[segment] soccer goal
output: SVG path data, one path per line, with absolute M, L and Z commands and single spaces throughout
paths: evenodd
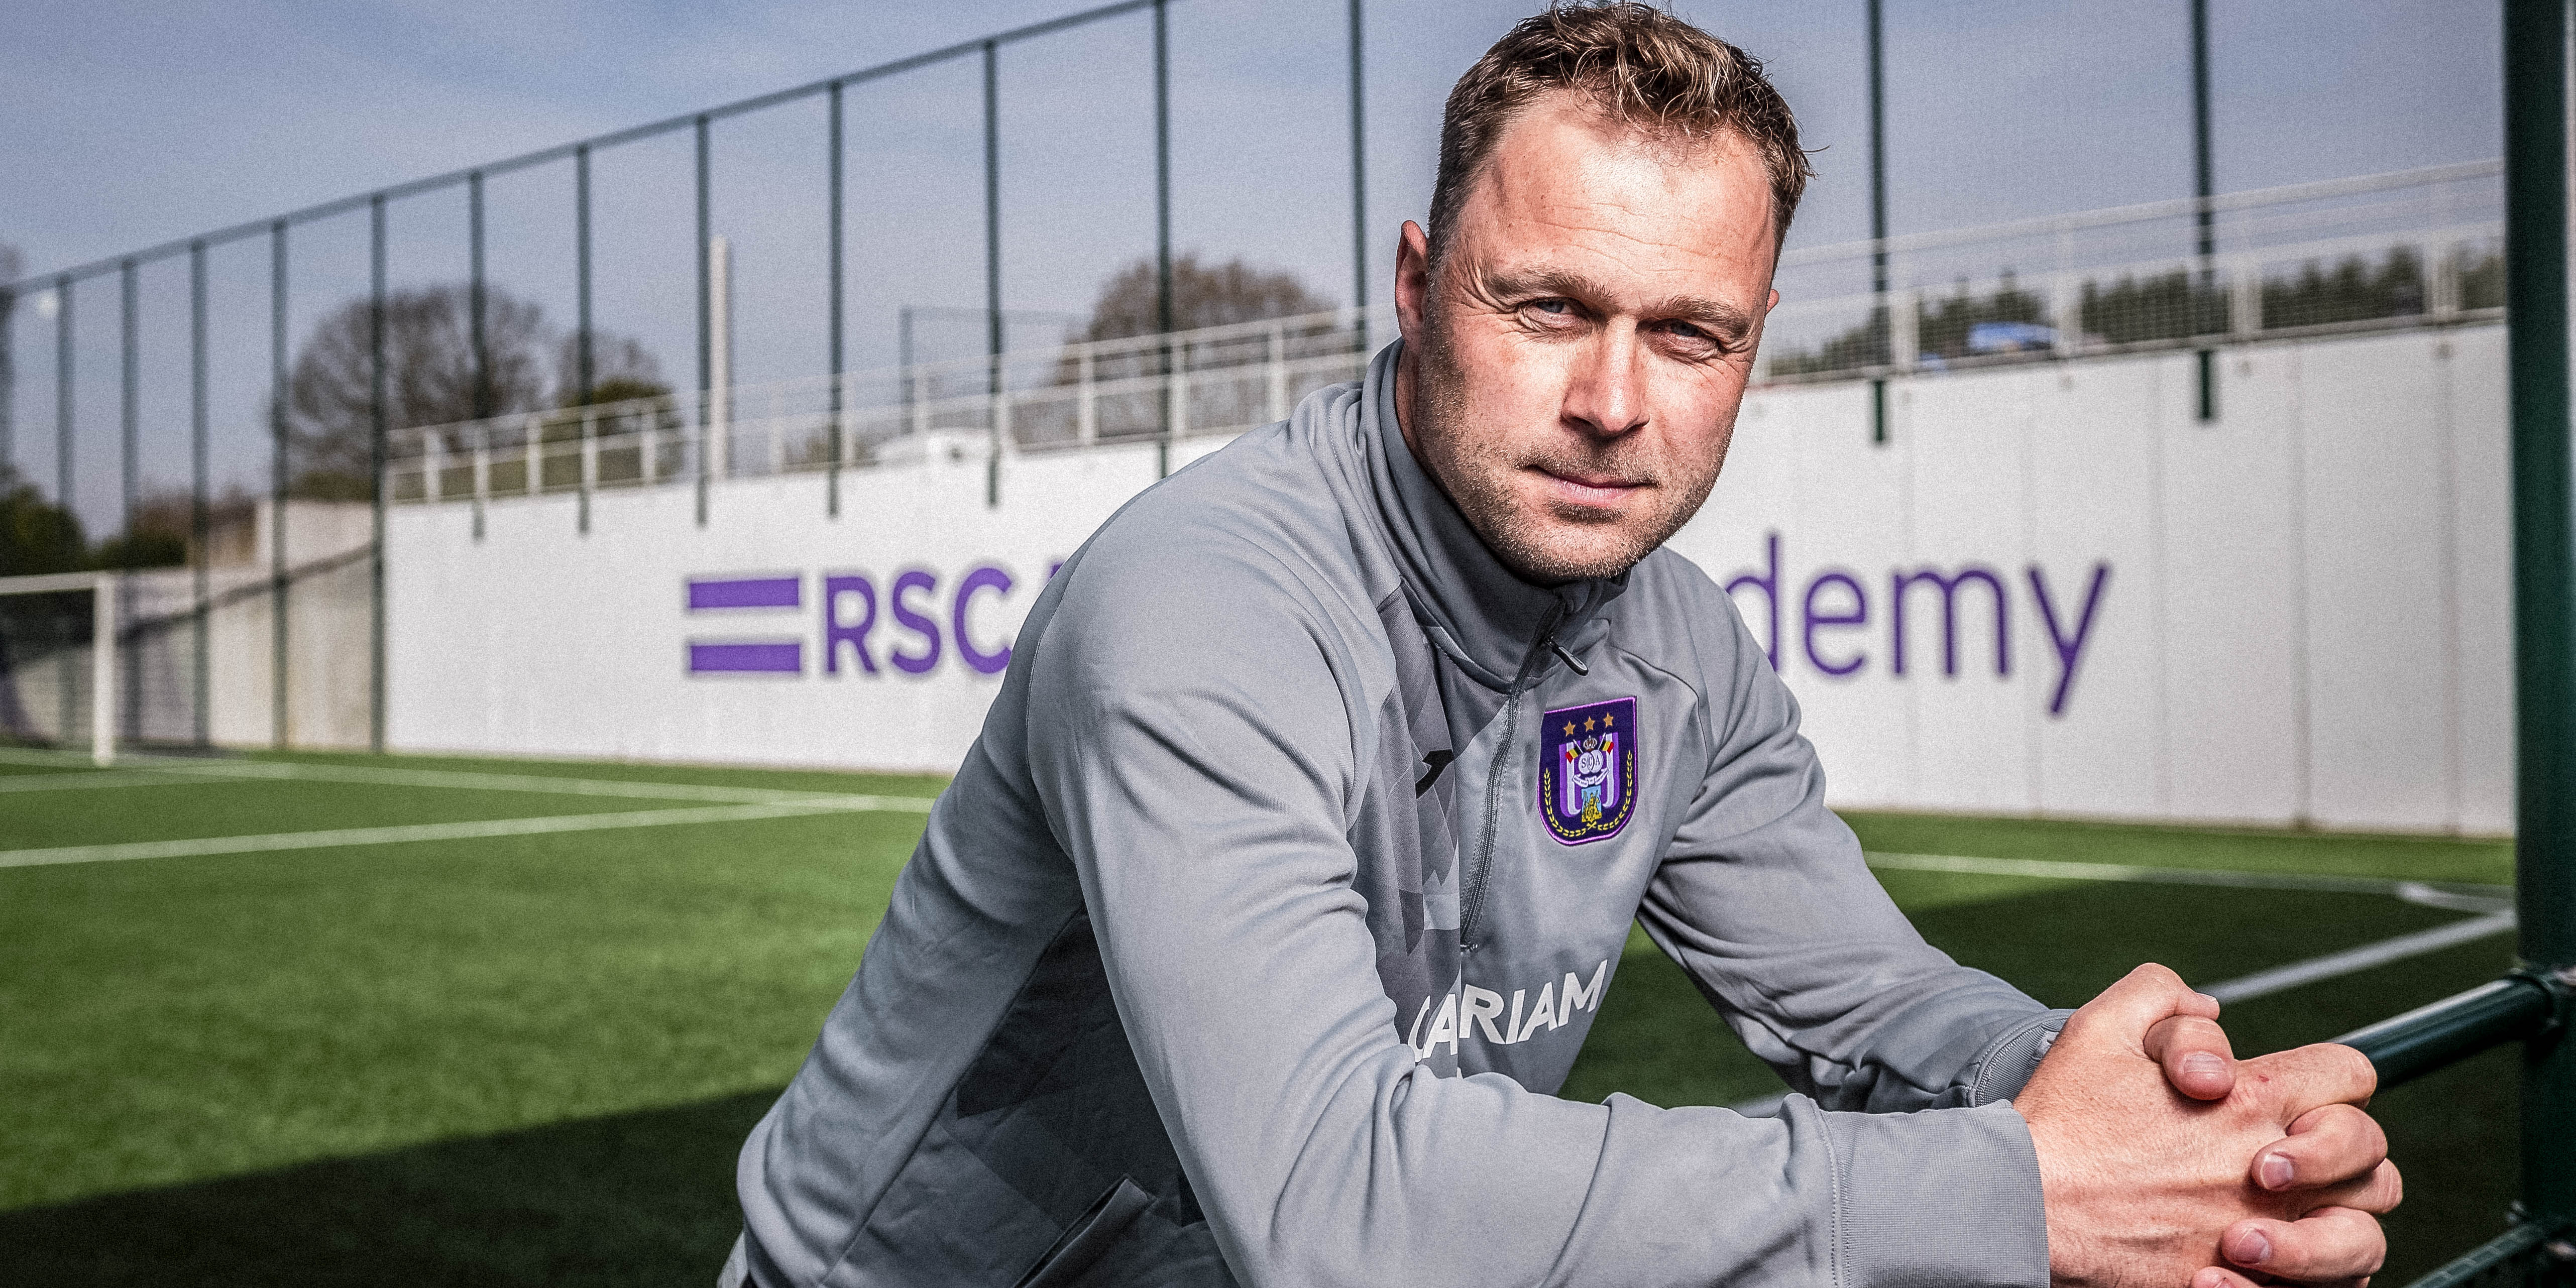
M 72 747 L 86 742 L 97 765 L 114 761 L 118 723 L 117 574 L 78 572 L 0 578 L 0 740 L 41 746 Z

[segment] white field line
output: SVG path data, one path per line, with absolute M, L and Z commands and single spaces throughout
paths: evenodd
M 736 822 L 844 812 L 927 813 L 932 803 L 928 798 L 851 795 L 800 801 L 311 831 L 273 834 L 0 851 L 0 868 L 248 853 L 549 834 L 663 826 Z
M 841 793 L 465 771 L 334 765 L 317 763 L 220 760 L 173 757 L 128 756 L 127 762 L 149 764 L 150 772 L 208 777 L 341 782 L 387 786 L 523 792 L 584 796 L 733 803 L 825 802 L 849 799 Z M 69 763 L 60 754 L 0 749 L 0 763 L 39 764 Z
M 2515 929 L 2516 914 L 2509 910 L 2490 913 L 2208 986 L 2200 990 L 2224 1003 L 2258 998 L 2307 984 L 2346 975 Z
M 2200 991 L 2224 1003 L 2252 1000 L 2514 930 L 2518 921 L 2510 906 L 2494 909 L 2494 900 L 2461 890 L 2491 889 L 2510 894 L 2505 887 L 2433 887 L 2420 882 L 2392 881 L 2371 884 L 2367 879 L 2322 877 L 2312 879 L 2336 884 L 2268 887 L 2386 893 L 2409 902 L 2480 911 L 2482 915 L 2202 987 Z M 2290 875 L 2145 868 L 2045 861 L 1980 859 L 1963 856 L 1887 855 L 1869 854 L 1871 865 L 1917 870 L 2080 879 L 2159 881 L 2176 874 L 2188 877 L 2260 878 Z M 1776 1093 L 1729 1106 L 1735 1112 L 1752 1118 L 1776 1115 L 1785 1097 Z M 2261 886 L 2260 880 L 2195 880 L 2172 882 L 2177 884 Z M 2148 876 L 2099 875 L 2105 872 L 2144 873 Z M 2070 875 L 2057 869 L 2090 869 Z
M 111 770 L 46 774 L 0 776 L 0 793 L 28 791 L 46 791 L 167 785 L 191 781 L 183 777 L 150 771 L 115 771 Z
M 2053 879 L 2375 894 L 2406 898 L 2410 890 L 2434 896 L 2453 894 L 2475 898 L 2510 898 L 2508 887 L 2319 874 L 2254 872 L 2207 869 L 2171 868 L 2055 860 L 2008 859 L 1970 856 L 1869 852 L 1864 856 L 1871 868 Z M 2434 903 L 2435 897 L 2418 897 L 2412 901 Z

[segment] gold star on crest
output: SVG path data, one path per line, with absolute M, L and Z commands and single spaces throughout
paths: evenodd
M 1564 732 L 1567 736 L 1571 736 L 1575 732 L 1575 727 L 1569 720 L 1564 727 Z

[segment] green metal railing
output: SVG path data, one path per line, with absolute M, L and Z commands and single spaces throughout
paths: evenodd
M 2517 735 L 2517 908 L 2521 967 L 2505 978 L 2341 1038 L 2369 1055 L 2387 1087 L 2507 1042 L 2522 1041 L 2521 1198 L 2505 1233 L 2418 1281 L 2414 1288 L 2517 1284 L 2533 1288 L 2576 1284 L 2576 1042 L 2568 1039 L 2576 992 L 2576 507 L 2576 443 L 2571 443 L 2568 239 L 2570 0 L 2503 0 L 2507 299 L 2513 498 Z

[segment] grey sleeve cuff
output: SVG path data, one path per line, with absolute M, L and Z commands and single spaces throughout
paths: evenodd
M 2013 1100 L 2029 1082 L 2072 1011 L 2060 1009 L 2035 1014 L 2001 1034 L 1972 1062 L 1962 1080 L 1968 1106 L 1982 1106 Z
M 1834 1281 L 1845 1288 L 1928 1284 L 2044 1288 L 2050 1283 L 2046 1225 L 2039 1169 L 2026 1124 L 2008 1104 L 1903 1114 L 1825 1113 L 1802 1098 L 1792 1098 L 1790 1112 L 1821 1116 L 1835 1155 Z

